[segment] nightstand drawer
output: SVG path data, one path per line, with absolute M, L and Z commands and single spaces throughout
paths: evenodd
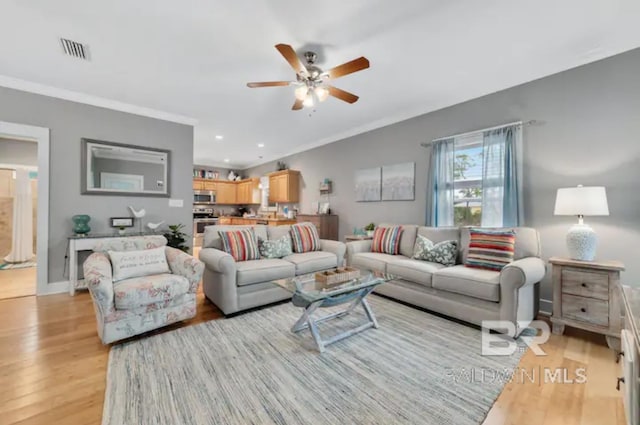
M 609 289 L 608 274 L 595 272 L 587 272 L 566 268 L 562 270 L 561 282 L 563 293 L 605 300 L 609 300 Z
M 585 297 L 563 294 L 562 297 L 562 317 L 600 326 L 609 326 L 609 303 L 606 301 Z

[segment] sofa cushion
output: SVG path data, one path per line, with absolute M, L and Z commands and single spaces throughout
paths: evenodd
M 387 264 L 399 259 L 407 259 L 409 258 L 399 255 L 392 255 L 380 253 L 366 252 L 354 254 L 351 259 L 351 265 L 357 267 L 373 270 L 386 271 Z
M 460 264 L 463 263 L 462 258 L 462 246 L 460 242 L 461 238 L 460 227 L 437 227 L 419 226 L 416 234 L 427 238 L 436 244 L 443 241 L 450 240 L 458 241 L 458 255 L 456 259 L 456 264 Z
M 253 260 L 236 263 L 236 285 L 240 286 L 280 279 L 287 278 L 295 276 L 295 265 L 282 259 L 262 259 L 260 260 Z
M 437 263 L 447 266 L 451 266 L 455 265 L 458 257 L 458 240 L 448 240 L 435 243 L 421 235 L 417 235 L 414 251 L 412 258 L 414 259 Z
M 513 261 L 515 248 L 515 232 L 512 230 L 495 230 L 471 229 L 467 257 L 465 262 L 465 266 L 475 268 L 498 271 Z
M 371 251 L 375 253 L 382 253 L 394 255 L 399 255 L 400 242 L 403 230 L 402 226 L 392 226 L 390 227 L 379 227 L 375 229 L 371 245 Z
M 295 265 L 296 275 L 311 273 L 322 270 L 334 268 L 338 266 L 337 261 L 337 257 L 334 253 L 322 251 L 312 251 L 314 252 L 298 253 L 292 254 L 283 258 L 283 260 L 291 262 Z
M 290 232 L 292 240 L 293 251 L 297 253 L 302 253 L 320 250 L 320 239 L 316 228 L 314 224 L 309 222 L 299 223 L 291 226 Z
M 161 246 L 156 248 L 131 251 L 108 251 L 109 258 L 112 266 L 113 280 L 115 282 L 131 278 L 160 274 L 169 273 L 170 271 L 166 258 L 165 247 Z
M 173 274 L 166 273 L 154 275 L 127 279 L 114 283 L 114 302 L 116 309 L 125 310 L 134 309 L 148 305 L 172 299 L 180 295 L 186 294 L 190 286 L 189 280 L 182 276 Z
M 446 266 L 437 263 L 411 259 L 397 258 L 387 264 L 386 272 L 412 282 L 428 286 L 432 286 L 432 274 Z
M 253 229 L 257 238 L 269 239 L 267 236 L 267 225 L 261 225 L 244 226 L 240 225 L 213 225 L 211 226 L 206 226 L 205 228 L 203 240 L 203 248 L 214 248 L 219 250 L 223 250 L 222 242 L 219 235 L 219 231 L 230 231 L 249 228 Z
M 539 234 L 536 229 L 527 227 L 518 227 L 514 228 L 483 228 L 483 230 L 513 230 L 515 233 L 515 244 L 514 261 L 524 258 L 531 257 L 541 257 L 541 252 Z M 463 228 L 460 229 L 461 235 L 460 252 L 461 250 L 461 262 L 465 263 L 468 253 L 468 248 L 470 236 L 470 228 Z
M 290 234 L 286 234 L 281 237 L 277 239 L 271 240 L 265 240 L 261 238 L 258 239 L 258 244 L 261 256 L 267 259 L 277 258 L 281 258 L 292 254 L 292 244 Z M 272 227 L 278 227 L 277 225 Z
M 418 227 L 417 225 L 406 224 L 402 224 L 401 226 L 403 230 L 400 239 L 399 253 L 406 257 L 411 257 L 413 253 L 414 246 Z M 385 223 L 381 223 L 376 227 L 391 227 L 397 225 Z
M 432 277 L 432 284 L 433 288 L 439 289 L 489 301 L 499 302 L 500 298 L 500 287 L 499 283 L 500 273 L 496 271 L 470 268 L 460 265 L 443 268 L 434 273 Z
M 224 231 L 222 230 L 218 232 L 222 241 L 224 251 L 232 256 L 236 262 L 241 262 L 245 261 L 256 260 L 260 258 L 257 239 L 254 230 L 251 228 L 247 228 L 243 229 Z

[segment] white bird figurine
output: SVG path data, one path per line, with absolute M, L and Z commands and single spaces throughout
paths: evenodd
M 162 221 L 158 223 L 150 223 L 152 222 L 147 223 L 147 227 L 152 231 L 155 232 L 161 225 L 165 223 L 165 221 Z
M 143 218 L 146 214 L 146 210 L 143 208 L 138 211 L 135 210 L 132 206 L 128 206 L 128 207 L 136 219 L 137 218 Z

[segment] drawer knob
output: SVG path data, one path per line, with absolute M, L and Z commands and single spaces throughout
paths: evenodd
M 624 352 L 623 351 L 619 352 L 616 356 L 616 363 L 619 363 L 621 358 L 622 357 L 624 356 Z
M 582 283 L 581 286 L 586 288 L 587 286 L 587 284 L 586 283 Z
M 620 387 L 621 383 L 625 383 L 625 381 L 624 377 L 621 377 L 617 378 L 616 390 L 619 391 L 620 391 Z
M 579 310 L 584 313 L 586 312 L 586 307 L 585 309 L 584 307 Z

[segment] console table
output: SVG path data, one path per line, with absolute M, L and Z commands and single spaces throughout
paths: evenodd
M 121 235 L 117 233 L 113 234 L 99 234 L 73 235 L 68 237 L 68 242 L 69 249 L 68 253 L 69 263 L 69 294 L 74 297 L 76 289 L 87 289 L 83 279 L 78 279 L 78 253 L 81 251 L 91 251 L 99 243 L 107 239 L 140 236 L 153 235 L 158 233 L 139 232 L 133 233 L 134 232 Z

